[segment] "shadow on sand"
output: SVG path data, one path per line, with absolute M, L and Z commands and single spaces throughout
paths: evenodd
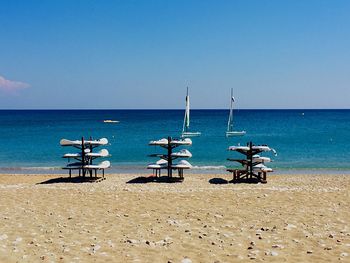
M 36 184 L 45 184 L 64 183 L 87 183 L 87 182 L 91 183 L 95 182 L 99 182 L 105 179 L 106 178 L 100 177 L 62 177 L 58 177 L 60 178 L 56 178 L 50 179 Z
M 228 180 L 220 178 L 213 178 L 209 180 L 210 185 L 211 184 L 227 184 L 231 183 L 236 184 L 257 184 L 261 182 L 261 181 L 256 178 L 241 179 L 233 180 L 228 181 Z
M 154 176 L 141 176 L 136 178 L 135 178 L 128 181 L 127 183 L 130 184 L 136 184 L 155 183 L 176 183 L 183 182 L 184 179 L 179 177 L 173 177 L 169 178 L 168 176 L 162 176 L 158 177 Z
M 230 181 L 220 178 L 213 178 L 209 180 L 209 183 L 212 184 L 228 184 L 229 182 Z

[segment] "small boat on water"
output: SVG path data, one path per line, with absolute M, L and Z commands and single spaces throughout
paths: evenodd
M 108 119 L 107 120 L 103 120 L 104 123 L 118 123 L 120 122 L 116 120 L 112 120 Z
M 234 131 L 233 128 L 234 124 L 233 119 L 233 104 L 234 102 L 233 89 L 231 89 L 231 95 L 230 112 L 227 126 L 226 137 L 235 136 L 242 136 L 246 134 L 246 132 L 244 131 Z
M 201 134 L 201 132 L 191 132 L 190 129 L 190 100 L 189 95 L 188 88 L 187 86 L 186 104 L 185 114 L 184 119 L 183 128 L 181 136 L 182 138 L 187 137 L 191 137 L 200 136 Z

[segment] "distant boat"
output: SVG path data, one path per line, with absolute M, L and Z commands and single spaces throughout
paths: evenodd
M 231 89 L 231 95 L 230 108 L 230 112 L 227 126 L 226 137 L 235 136 L 242 136 L 246 134 L 246 132 L 244 131 L 235 131 L 233 130 L 234 126 L 233 115 L 233 104 L 234 102 L 233 89 Z
M 202 134 L 199 132 L 191 132 L 190 129 L 190 100 L 189 95 L 188 88 L 187 86 L 186 104 L 185 115 L 184 117 L 183 128 L 181 137 L 192 137 L 199 136 Z
M 103 120 L 104 123 L 119 123 L 119 121 L 115 120 L 111 120 L 107 119 L 109 120 Z

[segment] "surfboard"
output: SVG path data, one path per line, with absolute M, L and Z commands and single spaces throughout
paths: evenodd
M 192 166 L 188 161 L 184 160 L 180 160 L 179 162 L 172 165 L 172 168 L 179 169 L 188 169 L 192 168 Z
M 92 145 L 107 145 L 108 143 L 108 139 L 106 138 L 102 138 L 98 140 L 88 140 L 84 141 L 85 144 Z
M 64 158 L 76 158 L 81 157 L 81 154 L 79 153 L 66 153 L 68 154 L 64 154 L 63 157 Z
M 80 146 L 82 145 L 82 141 L 80 140 L 75 140 L 61 139 L 60 144 L 62 146 Z M 104 145 L 108 144 L 108 142 L 107 138 L 102 138 L 98 140 L 84 140 L 84 144 L 87 145 Z
M 146 167 L 149 169 L 163 169 L 167 168 L 167 166 L 168 162 L 165 160 L 161 159 L 159 160 L 155 163 L 150 164 Z
M 259 165 L 255 165 L 253 168 L 254 171 L 270 172 L 274 171 L 271 169 L 273 168 L 266 167 L 266 166 L 262 164 L 257 164 Z
M 102 149 L 98 152 L 94 153 L 87 153 L 86 156 L 93 157 L 105 157 L 109 156 L 109 153 L 107 149 Z
M 111 165 L 109 161 L 104 161 L 99 164 L 97 165 L 84 165 L 84 168 L 87 169 L 106 169 L 110 167 Z
M 183 149 L 178 152 L 175 152 L 171 154 L 174 157 L 185 157 L 189 158 L 193 156 L 192 155 L 191 152 L 186 149 Z
M 184 138 L 186 139 L 177 140 L 173 140 L 169 143 L 176 145 L 192 145 L 192 140 L 188 138 Z
M 228 149 L 228 150 L 233 151 L 249 151 L 249 147 L 247 146 L 230 146 Z
M 149 142 L 149 145 L 167 145 L 168 143 L 168 139 L 164 138 L 163 139 L 152 141 Z
M 268 157 L 257 156 L 253 156 L 253 163 L 260 162 L 264 163 L 267 162 L 271 162 L 271 159 Z
M 82 144 L 81 140 L 75 140 L 61 139 L 60 144 L 62 146 L 78 146 Z

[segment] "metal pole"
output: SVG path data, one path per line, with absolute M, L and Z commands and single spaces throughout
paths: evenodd
M 249 147 L 249 153 L 248 151 L 249 155 L 248 157 L 249 159 L 248 158 L 249 163 L 249 177 L 252 178 L 253 174 L 253 160 L 252 147 L 252 143 L 250 140 Z
M 84 167 L 85 163 L 85 147 L 84 142 L 84 138 L 83 136 L 81 140 L 82 144 L 81 149 L 82 151 L 81 164 L 82 174 L 84 178 L 85 176 L 85 171 Z
M 167 147 L 168 153 L 167 159 L 168 163 L 168 177 L 172 177 L 172 156 L 171 158 L 172 150 L 171 142 L 171 138 L 169 135 L 168 140 L 168 149 Z
M 90 147 L 90 153 L 92 153 L 93 148 L 91 144 L 90 145 L 89 149 Z M 92 157 L 90 157 L 90 159 L 89 164 L 92 165 Z M 92 170 L 88 171 L 90 172 L 90 177 L 92 177 Z M 92 141 L 92 137 L 90 135 L 90 141 Z

